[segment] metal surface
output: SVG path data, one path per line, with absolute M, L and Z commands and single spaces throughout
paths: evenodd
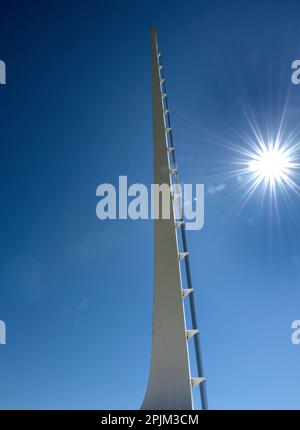
M 148 385 L 142 409 L 193 409 L 193 400 L 192 389 L 199 385 L 202 409 L 208 409 L 205 380 L 200 345 L 200 338 L 197 321 L 189 258 L 184 220 L 175 218 L 173 204 L 170 206 L 171 219 L 162 219 L 161 213 L 154 223 L 154 288 L 152 350 L 150 372 Z M 157 46 L 156 30 L 152 27 L 151 32 L 152 62 L 153 104 L 154 179 L 154 184 L 168 184 L 171 188 L 173 176 L 175 187 L 180 185 L 176 162 L 164 72 Z M 188 347 L 187 341 L 192 338 L 194 339 L 198 377 L 191 378 L 190 371 Z M 185 319 L 184 300 L 189 300 L 192 328 L 187 331 Z M 182 289 L 180 263 L 184 259 L 187 288 Z M 179 253 L 177 235 L 177 231 L 181 231 L 183 250 Z M 180 206 L 182 202 L 179 198 L 176 204 Z M 175 188 L 174 196 L 179 191 Z
M 142 409 L 193 409 L 192 391 L 187 344 L 180 269 L 177 238 L 173 206 L 171 205 L 171 219 L 162 219 L 161 214 L 159 218 L 154 221 L 154 293 L 151 366 L 148 385 Z M 156 34 L 154 29 L 151 30 L 152 60 L 153 101 L 153 132 L 154 154 L 154 184 L 171 184 L 169 160 L 168 156 L 163 104 L 161 89 L 161 79 L 159 70 Z
M 192 325 L 192 329 L 198 330 L 197 316 L 196 313 L 194 295 L 194 291 L 192 285 L 191 272 L 189 258 L 189 254 L 185 259 L 185 265 L 187 281 L 188 289 L 192 290 L 189 296 Z M 204 371 L 202 357 L 200 342 L 200 336 L 199 332 L 194 336 L 194 340 L 196 360 L 198 373 L 199 377 L 204 377 Z M 208 407 L 206 388 L 206 380 L 204 379 L 202 383 L 199 385 L 202 409 L 207 411 Z M 187 251 L 187 244 L 185 228 L 184 222 L 181 227 L 183 248 L 186 253 Z

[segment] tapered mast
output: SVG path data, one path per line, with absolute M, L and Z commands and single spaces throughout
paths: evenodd
M 169 219 L 164 219 L 159 201 L 154 200 L 154 213 L 160 214 L 154 222 L 154 291 L 151 364 L 148 385 L 141 409 L 167 409 L 171 410 L 182 409 L 190 410 L 194 408 L 193 401 L 193 388 L 200 384 L 202 405 L 203 409 L 207 409 L 207 403 L 199 339 L 191 278 L 189 259 L 187 248 L 184 220 L 175 218 L 174 207 L 175 192 L 170 191 L 170 215 Z M 179 183 L 168 103 L 161 57 L 157 44 L 156 30 L 152 26 L 151 31 L 152 72 L 152 99 L 154 166 L 153 183 L 160 185 L 167 184 L 170 190 Z M 190 369 L 188 343 L 190 338 L 194 338 L 199 377 L 191 378 Z M 184 302 L 189 297 L 191 309 L 191 318 L 193 326 L 189 331 L 186 327 L 185 309 Z M 188 288 L 182 289 L 181 266 L 181 260 L 185 261 Z M 182 236 L 183 249 L 181 253 L 178 246 L 177 233 L 180 229 Z

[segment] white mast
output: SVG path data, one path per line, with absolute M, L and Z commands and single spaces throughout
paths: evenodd
M 171 204 L 169 219 L 163 219 L 160 207 L 154 208 L 154 212 L 159 211 L 159 217 L 154 222 L 154 292 L 151 366 L 147 390 L 141 409 L 159 409 L 174 410 L 184 409 L 189 410 L 193 409 L 193 402 L 192 389 L 196 386 L 205 382 L 203 375 L 199 373 L 199 377 L 191 379 L 188 348 L 188 338 L 197 338 L 198 332 L 196 322 L 192 316 L 193 325 L 192 330 L 186 330 L 184 303 L 185 297 L 194 295 L 192 288 L 182 289 L 180 261 L 189 257 L 186 249 L 179 253 L 177 235 L 178 226 L 184 235 L 183 243 L 186 247 L 185 229 L 184 224 L 175 219 L 173 204 Z M 175 183 L 179 184 L 172 139 L 167 98 L 165 91 L 165 83 L 160 62 L 160 54 L 158 50 L 156 32 L 155 28 L 151 28 L 152 65 L 153 131 L 154 159 L 154 184 L 166 184 L 172 189 L 172 178 L 175 174 Z M 206 404 L 202 403 L 204 410 Z

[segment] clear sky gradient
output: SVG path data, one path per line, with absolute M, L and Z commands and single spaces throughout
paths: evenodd
M 7 86 L 0 86 L 1 183 L 0 318 L 7 323 L 7 345 L 0 347 L 0 408 L 139 408 L 144 395 L 149 369 L 151 338 L 153 247 L 152 221 L 99 221 L 96 217 L 96 187 L 105 182 L 117 184 L 119 175 L 128 175 L 129 182 L 151 183 L 152 175 L 150 25 L 156 24 L 165 67 L 179 169 L 183 182 L 205 184 L 205 225 L 202 231 L 188 233 L 193 280 L 196 296 L 210 408 L 300 408 L 300 347 L 291 343 L 291 321 L 300 318 L 300 197 L 294 194 L 279 196 L 277 219 L 269 208 L 267 199 L 259 204 L 259 192 L 255 193 L 240 211 L 244 193 L 243 179 L 229 173 L 234 169 L 237 155 L 227 144 L 247 147 L 243 136 L 252 135 L 245 113 L 252 112 L 263 131 L 277 128 L 287 96 L 287 131 L 294 131 L 299 124 L 300 88 L 291 84 L 291 62 L 300 58 L 299 27 L 300 4 L 296 1 L 114 1 L 12 1 L 0 5 L 0 58 L 7 63 Z M 219 184 L 222 191 L 214 192 Z

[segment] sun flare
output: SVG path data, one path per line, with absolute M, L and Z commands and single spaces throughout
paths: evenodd
M 278 199 L 280 195 L 284 195 L 286 201 L 290 200 L 289 192 L 291 191 L 300 197 L 300 128 L 291 127 L 286 118 L 286 113 L 284 109 L 277 127 L 266 122 L 263 129 L 260 128 L 254 115 L 251 111 L 245 114 L 251 133 L 240 132 L 238 136 L 242 138 L 243 144 L 230 147 L 238 154 L 233 163 L 235 167 L 232 171 L 236 176 L 240 185 L 244 190 L 242 201 L 242 207 L 255 194 L 261 204 L 267 197 L 270 202 L 275 202 L 275 206 L 279 204 Z
M 280 204 L 293 204 L 292 194 L 297 195 L 300 199 L 300 128 L 291 127 L 288 123 L 285 117 L 285 113 L 282 113 L 278 126 L 272 125 L 266 121 L 263 129 L 260 128 L 254 115 L 250 110 L 250 114 L 246 112 L 246 119 L 250 129 L 250 133 L 245 131 L 237 131 L 237 135 L 239 139 L 239 143 L 235 143 L 228 141 L 224 143 L 227 148 L 234 152 L 234 157 L 231 162 L 231 170 L 228 171 L 228 177 L 235 177 L 237 180 L 237 189 L 241 193 L 236 206 L 236 214 L 240 213 L 247 203 L 253 197 L 262 209 L 265 203 L 269 206 L 270 211 L 278 216 Z
M 260 148 L 257 154 L 253 155 L 254 158 L 249 161 L 248 166 L 249 172 L 253 174 L 254 178 L 260 182 L 265 181 L 265 183 L 275 184 L 276 183 L 283 183 L 288 181 L 289 177 L 294 166 L 293 165 L 292 160 L 289 156 L 289 152 L 283 148 L 276 148 L 274 144 L 269 144 L 268 146 L 262 149 Z

